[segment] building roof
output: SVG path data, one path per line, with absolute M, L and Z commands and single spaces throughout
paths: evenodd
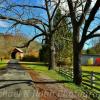
M 18 52 L 22 53 L 24 52 L 20 49 L 18 48 L 14 48 L 16 49 L 12 50 Z

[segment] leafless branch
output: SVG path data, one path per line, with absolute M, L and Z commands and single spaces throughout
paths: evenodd
M 15 4 L 17 5 L 12 5 L 8 7 L 8 8 L 12 9 L 10 8 L 17 7 L 26 7 L 33 8 L 37 8 L 41 9 L 46 10 L 46 8 L 41 6 L 37 6 L 27 5 L 19 5 Z
M 14 18 L 8 17 L 1 15 L 0 14 L 0 19 L 11 20 L 16 22 L 20 24 L 26 25 L 30 25 L 38 29 L 42 32 L 44 33 L 43 29 L 39 26 L 35 24 L 37 24 L 39 23 L 35 20 L 32 22 L 28 20 L 21 20 Z
M 22 46 L 15 46 L 19 48 L 24 48 L 30 46 L 28 45 L 38 37 L 47 35 L 42 33 L 37 35 L 36 35 L 30 40 L 28 42 Z
M 86 39 L 88 40 L 96 37 L 100 37 L 100 36 L 99 32 L 98 34 L 94 34 L 90 36 L 89 35 Z
M 57 10 L 61 0 L 58 0 L 58 3 L 56 5 L 55 9 L 54 9 L 52 14 L 51 19 L 52 20 L 55 14 L 56 10 Z
M 71 18 L 73 24 L 73 28 L 76 23 L 77 23 L 76 18 L 75 12 L 72 0 L 67 0 L 70 12 Z
M 84 11 L 83 11 L 78 23 L 79 26 L 82 24 L 85 19 L 85 17 L 90 7 L 91 3 L 92 0 L 87 0 L 86 4 L 84 8 Z
M 95 28 L 92 32 L 91 32 L 86 36 L 86 39 L 90 39 L 98 36 L 99 37 L 100 33 L 97 34 L 97 33 L 95 33 L 96 31 L 100 30 L 100 25 Z M 95 34 L 94 33 L 95 33 Z
M 95 6 L 93 7 L 87 20 L 85 23 L 83 31 L 82 37 L 85 37 L 87 33 L 88 27 L 89 29 L 90 24 L 94 19 L 95 15 L 97 12 L 100 6 L 100 1 L 98 0 L 97 0 Z

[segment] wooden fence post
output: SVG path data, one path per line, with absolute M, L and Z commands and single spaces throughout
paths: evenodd
M 71 70 L 71 76 L 73 80 L 73 70 Z
M 94 82 L 95 78 L 95 75 L 93 71 L 91 73 L 91 81 L 90 79 L 91 83 L 91 88 L 92 90 L 94 85 L 95 86 Z

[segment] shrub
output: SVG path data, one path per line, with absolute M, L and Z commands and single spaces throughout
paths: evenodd
M 43 44 L 42 49 L 40 49 L 39 54 L 40 61 L 44 62 L 48 62 L 49 58 L 49 51 L 47 46 L 45 44 L 44 46 Z
M 22 61 L 26 61 L 33 62 L 39 61 L 39 58 L 35 57 L 31 55 L 27 55 L 23 57 Z

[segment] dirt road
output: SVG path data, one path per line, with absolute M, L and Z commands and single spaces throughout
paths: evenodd
M 39 100 L 39 98 L 36 91 L 35 86 L 32 82 L 31 84 L 31 80 L 32 80 L 29 74 L 24 70 L 23 70 L 16 60 L 10 60 L 10 62 L 8 64 L 6 69 L 0 70 L 0 100 Z

